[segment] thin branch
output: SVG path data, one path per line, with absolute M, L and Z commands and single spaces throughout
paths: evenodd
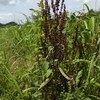
M 39 90 L 49 83 L 49 81 L 53 78 L 51 77 L 49 78 L 48 78 L 43 82 L 42 83 L 38 89 Z
M 70 76 L 72 77 L 67 76 L 62 69 L 62 68 L 59 67 L 59 70 L 63 77 L 65 77 L 67 80 L 71 81 L 71 82 L 75 89 L 78 89 L 78 87 L 77 87 L 74 79 L 72 75 Z
M 72 81 L 73 78 L 71 78 L 65 74 L 63 70 L 61 70 L 63 69 L 59 67 L 59 70 L 63 77 L 64 76 L 67 80 Z

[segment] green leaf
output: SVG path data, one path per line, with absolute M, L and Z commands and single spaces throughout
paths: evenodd
M 35 69 L 37 70 L 34 70 L 33 74 L 37 74 L 35 73 L 39 72 L 39 69 Z
M 84 5 L 87 9 L 89 13 L 90 10 L 87 4 L 85 2 Z
M 44 71 L 46 72 L 48 70 L 49 66 L 49 62 L 45 61 L 44 61 L 42 66 Z
M 91 17 L 89 21 L 89 29 L 92 33 L 93 35 L 95 28 L 95 18 L 93 17 Z
M 78 86 L 80 79 L 82 76 L 83 70 L 80 70 L 77 75 L 76 80 L 75 78 L 76 84 Z
M 36 13 L 40 11 L 38 10 L 36 10 L 32 8 L 28 9 Z
M 84 22 L 86 29 L 88 29 L 88 25 L 86 21 L 84 21 Z
M 27 22 L 29 22 L 29 19 L 26 14 L 22 13 L 20 14 L 24 15 L 25 19 L 26 17 Z
M 48 69 L 45 75 L 47 78 L 52 74 L 52 70 L 50 69 Z
M 86 100 L 91 100 L 91 99 L 87 97 L 88 98 L 83 99 Z
M 80 98 L 84 97 L 84 93 L 78 88 L 74 93 L 75 97 L 77 98 L 82 97 Z
M 36 86 L 40 85 L 39 84 L 37 80 L 34 84 Z
M 85 42 L 89 42 L 91 35 L 89 31 L 89 29 L 88 31 L 87 29 L 83 31 L 82 34 L 84 37 L 85 38 Z
M 72 62 L 72 64 L 77 64 L 75 63 L 83 62 L 90 63 L 90 61 L 89 60 L 81 59 L 74 59 Z
M 65 34 L 66 34 L 67 30 L 66 28 L 64 29 L 63 29 L 62 33 Z
M 38 7 L 43 7 L 43 3 L 42 0 L 39 1 L 41 2 L 37 3 L 38 5 Z
M 85 86 L 86 88 L 90 80 L 91 74 L 91 72 L 92 74 L 94 69 L 93 68 L 96 62 L 95 56 L 96 58 L 96 53 L 94 53 L 92 59 L 91 59 L 88 71 L 87 79 L 86 80 Z
M 21 92 L 25 93 L 26 92 L 34 89 L 34 87 L 29 87 L 31 88 L 27 88 Z
M 94 79 L 94 78 L 90 80 L 91 81 L 89 82 L 95 86 L 100 87 L 100 83 L 96 82 Z
M 4 64 L 4 67 L 7 74 L 7 77 L 5 74 L 5 76 L 10 83 L 20 94 L 21 96 L 22 94 L 22 93 L 19 85 L 15 78 L 8 69 Z
M 100 35 L 97 37 L 99 37 L 97 43 L 98 46 L 100 43 Z
M 40 92 L 36 92 L 33 94 L 35 98 L 41 95 L 41 93 Z

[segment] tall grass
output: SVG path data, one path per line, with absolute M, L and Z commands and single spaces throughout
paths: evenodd
M 0 80 L 1 84 L 0 91 L 1 91 L 0 95 L 1 99 L 5 99 L 9 98 L 9 100 L 18 100 L 20 99 L 29 100 L 27 99 L 31 100 L 31 99 L 36 97 L 37 94 L 36 90 L 37 92 L 38 87 L 37 87 L 39 83 L 38 77 L 39 71 L 37 66 L 38 66 L 36 59 L 37 59 L 37 53 L 38 45 L 37 45 L 39 40 L 40 34 L 39 35 L 40 30 L 38 26 L 37 26 L 35 22 L 31 22 L 30 21 L 26 22 L 20 26 L 12 26 L 5 29 L 6 28 L 1 28 L 1 34 L 0 32 L 1 37 L 0 42 L 1 47 L 0 56 L 0 74 L 1 78 Z M 37 19 L 35 20 L 38 20 L 38 16 L 33 16 Z M 36 94 L 34 94 L 35 92 L 36 92 Z M 33 96 L 32 95 L 33 93 Z M 34 96 L 35 95 L 35 97 Z

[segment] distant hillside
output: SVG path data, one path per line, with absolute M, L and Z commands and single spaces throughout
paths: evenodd
M 0 27 L 5 26 L 14 26 L 19 25 L 15 22 L 11 22 L 4 24 L 0 23 Z

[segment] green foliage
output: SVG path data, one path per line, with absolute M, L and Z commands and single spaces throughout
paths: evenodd
M 14 26 L 9 25 L 4 27 L 0 27 L 0 100 L 100 100 L 100 49 L 99 51 L 100 45 L 100 11 L 96 11 L 90 10 L 87 4 L 84 4 L 88 11 L 87 13 L 82 12 L 78 12 L 76 17 L 76 12 L 72 13 L 68 17 L 62 0 L 62 11 L 61 16 L 58 9 L 59 13 L 55 13 L 55 8 L 52 8 L 53 11 L 51 15 L 49 7 L 48 2 L 45 3 L 41 0 L 38 4 L 41 10 L 36 10 L 32 8 L 30 10 L 33 12 L 29 18 L 27 15 L 23 14 L 26 18 L 26 22 L 19 26 L 18 25 Z M 60 7 L 58 6 L 56 10 Z M 58 19 L 58 15 L 60 16 Z M 53 16 L 54 18 L 50 17 Z M 53 1 L 52 4 L 53 6 Z
M 90 10 L 87 4 L 85 3 L 84 5 L 87 9 L 89 13 Z

